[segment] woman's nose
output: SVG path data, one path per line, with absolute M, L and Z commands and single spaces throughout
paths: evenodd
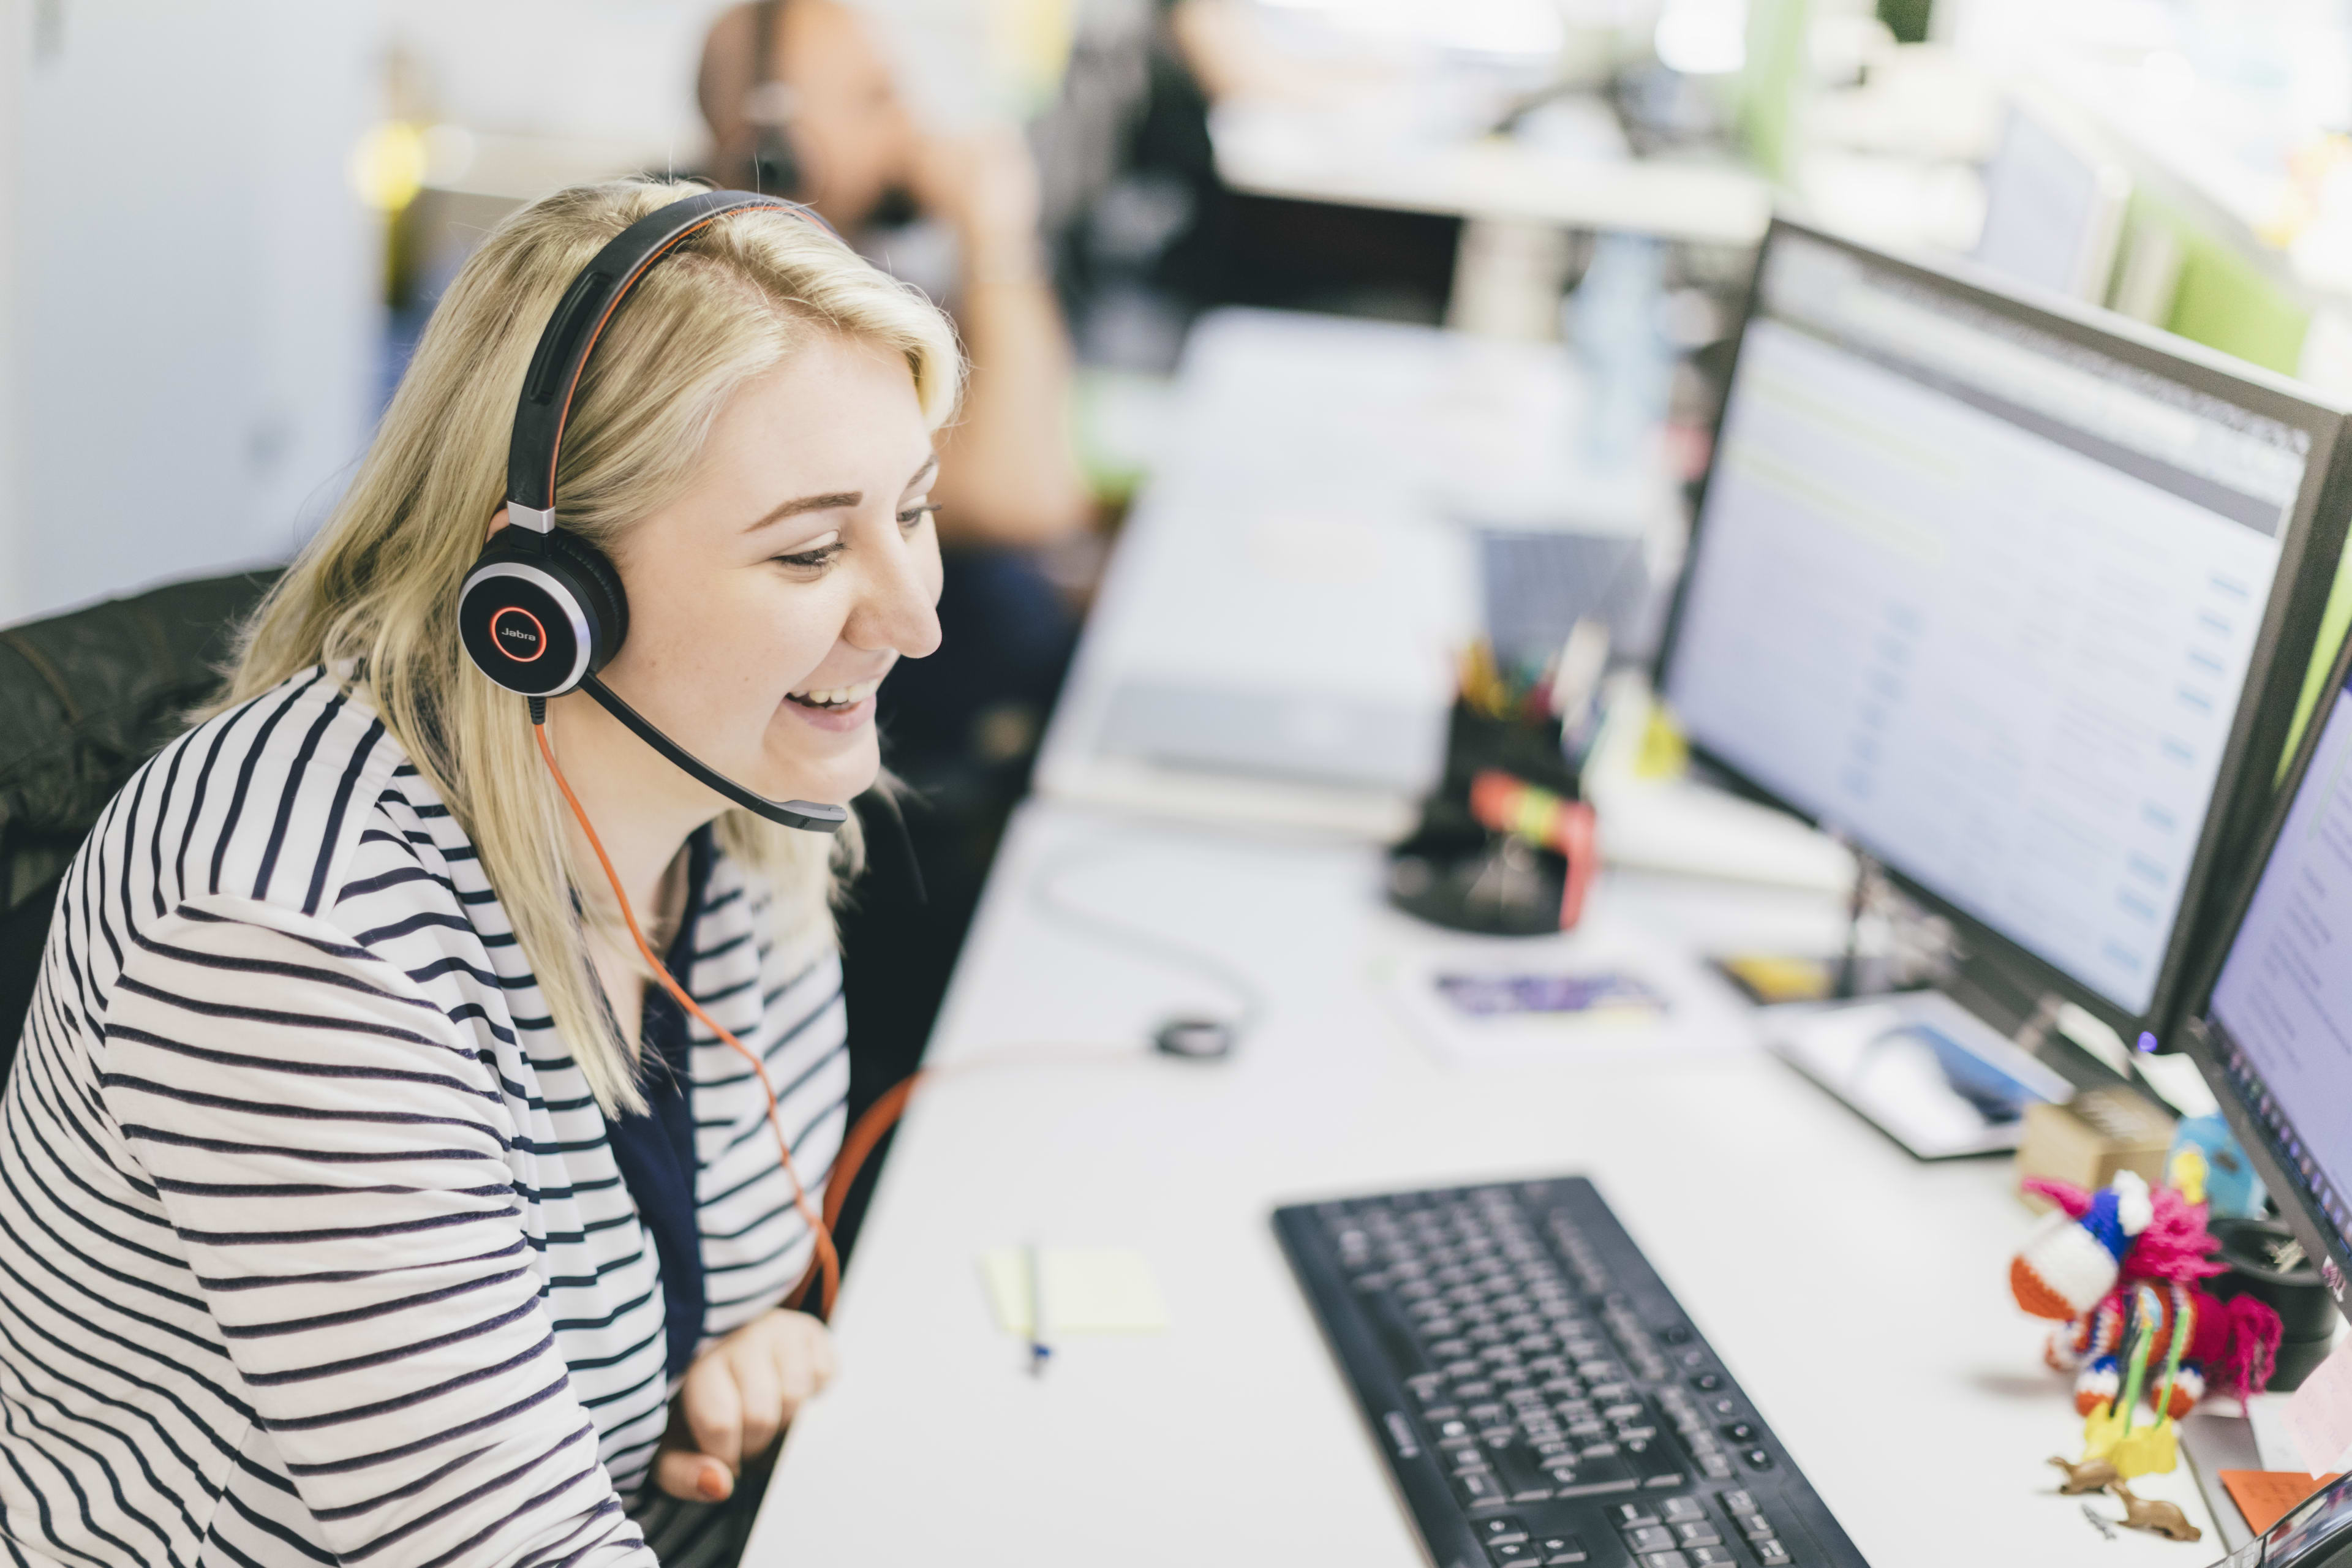
M 942 638 L 936 605 L 940 592 L 940 567 L 936 540 L 927 526 L 911 538 L 900 536 L 868 558 L 872 567 L 857 610 L 847 631 L 851 643 L 870 649 L 888 648 L 906 658 L 923 658 L 937 650 Z

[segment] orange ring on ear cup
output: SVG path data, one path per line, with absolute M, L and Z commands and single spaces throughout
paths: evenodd
M 493 642 L 506 657 L 519 664 L 532 663 L 545 653 L 549 639 L 545 626 L 537 616 L 520 605 L 508 605 L 491 614 L 488 625 Z M 499 626 L 501 620 L 509 615 L 519 616 L 530 622 L 537 644 L 528 656 L 514 653 L 499 641 Z

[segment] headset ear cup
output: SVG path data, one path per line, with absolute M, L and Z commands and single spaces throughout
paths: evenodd
M 558 532 L 541 537 L 511 527 L 488 542 L 460 589 L 458 610 L 461 639 L 472 661 L 499 686 L 529 696 L 551 697 L 572 690 L 616 652 L 626 632 L 626 611 L 616 572 L 594 546 Z
M 570 570 L 565 574 L 574 582 L 583 599 L 589 602 L 592 639 L 587 671 L 593 674 L 615 657 L 627 635 L 628 614 L 625 592 L 615 568 L 599 546 L 559 528 L 544 537 L 548 555 Z

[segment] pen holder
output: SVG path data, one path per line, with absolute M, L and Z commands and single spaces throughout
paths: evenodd
M 1558 719 L 1499 719 L 1457 700 L 1450 717 L 1444 771 L 1412 834 L 1391 850 L 1387 888 L 1391 903 L 1416 917 L 1446 928 L 1495 935 L 1538 935 L 1572 928 L 1580 913 L 1583 893 L 1598 863 L 1591 806 L 1582 803 L 1577 776 L 1561 753 L 1561 725 Z

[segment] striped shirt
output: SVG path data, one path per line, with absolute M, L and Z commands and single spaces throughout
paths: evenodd
M 112 1564 L 674 1564 L 701 1556 L 718 1510 L 669 1503 L 645 1485 L 670 1393 L 659 1258 L 615 1162 L 607 1125 L 551 1021 L 472 845 L 362 698 L 320 668 L 199 726 L 143 767 L 108 808 L 67 877 L 0 1117 L 0 1541 L 11 1560 Z M 828 934 L 772 942 L 765 888 L 723 854 L 709 857 L 682 984 L 769 1063 L 800 1171 L 817 1186 L 839 1147 L 848 1074 L 838 963 Z M 696 1024 L 686 1047 L 706 1343 L 777 1305 L 805 1268 L 809 1249 L 749 1066 Z

